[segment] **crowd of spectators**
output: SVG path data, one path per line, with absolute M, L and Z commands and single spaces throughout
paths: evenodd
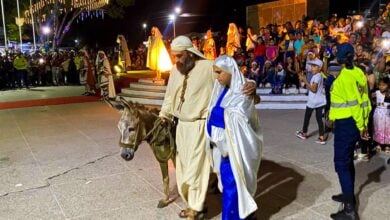
M 377 18 L 366 18 L 360 15 L 341 17 L 333 15 L 327 20 L 306 19 L 282 24 L 270 24 L 260 28 L 259 32 L 255 33 L 251 27 L 244 28 L 238 27 L 239 42 L 234 43 L 234 56 L 242 71 L 248 78 L 254 79 L 259 87 L 270 86 L 274 87 L 271 93 L 289 93 L 289 88 L 294 87 L 293 92 L 300 93 L 303 86 L 299 81 L 298 74 L 303 71 L 309 82 L 312 75 L 308 61 L 318 58 L 324 62 L 322 72 L 326 74 L 328 65 L 332 63 L 336 64 L 336 45 L 346 42 L 352 43 L 356 54 L 355 59 L 356 65 L 364 67 L 367 74 L 374 74 L 376 86 L 379 80 L 389 74 L 390 66 L 390 24 L 389 19 L 390 4 L 388 4 L 385 11 Z M 225 53 L 229 46 L 229 37 L 222 33 L 214 37 L 219 55 Z M 203 48 L 204 39 L 193 36 L 193 42 L 196 48 Z M 371 85 L 372 90 L 375 85 Z
M 4 54 L 0 54 L 0 90 L 20 89 L 41 86 L 52 86 L 75 85 L 80 85 L 80 71 L 82 67 L 82 53 L 74 50 L 57 50 L 45 53 L 38 51 L 31 53 L 22 53 L 17 51 Z M 147 50 L 141 46 L 139 50 L 134 56 L 133 69 L 141 69 L 145 68 L 144 59 Z M 113 49 L 106 50 L 112 68 L 113 67 L 118 64 L 118 53 Z M 88 50 L 91 63 L 95 64 L 95 59 L 97 56 L 97 50 Z M 97 74 L 96 68 L 94 73 Z

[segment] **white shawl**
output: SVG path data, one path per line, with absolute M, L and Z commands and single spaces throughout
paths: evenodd
M 243 219 L 252 213 L 257 210 L 257 205 L 253 197 L 254 197 L 257 187 L 257 175 L 260 164 L 263 142 L 263 136 L 261 130 L 259 118 L 252 98 L 242 94 L 241 88 L 246 81 L 233 58 L 226 55 L 224 55 L 217 58 L 214 65 L 232 74 L 231 82 L 229 90 L 223 99 L 221 105 L 224 109 L 225 131 L 225 137 L 228 144 L 228 152 L 232 169 L 237 186 L 239 210 L 239 216 Z M 219 169 L 221 160 L 221 151 L 217 149 L 210 149 L 208 141 L 207 147 L 213 169 L 217 174 L 220 180 L 220 173 Z M 210 112 L 224 88 L 216 79 L 209 107 Z M 223 190 L 221 184 L 219 184 L 220 189 Z

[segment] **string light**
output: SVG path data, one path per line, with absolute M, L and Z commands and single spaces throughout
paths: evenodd
M 70 0 L 39 0 L 39 1 L 32 5 L 30 11 L 30 8 L 24 12 L 25 23 L 30 24 L 31 24 L 32 19 L 31 18 L 31 14 L 38 14 L 46 7 L 50 5 L 55 5 L 61 7 L 60 9 L 60 13 L 66 13 L 67 9 L 66 6 L 66 2 L 69 2 Z M 70 8 L 68 8 L 71 12 L 76 9 L 81 9 L 79 10 L 87 11 L 89 17 L 90 12 L 93 11 L 97 11 L 103 7 L 109 4 L 109 0 L 71 0 L 71 1 Z M 46 14 L 42 14 L 40 19 L 39 17 L 38 20 L 44 21 L 46 18 Z M 103 19 L 104 17 L 104 11 L 100 10 L 102 14 Z

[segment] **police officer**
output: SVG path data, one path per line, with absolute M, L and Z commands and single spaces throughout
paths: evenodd
M 366 103 L 368 100 L 364 98 L 367 92 L 367 80 L 361 69 L 353 65 L 354 49 L 352 45 L 347 43 L 338 45 L 336 58 L 342 69 L 340 73 L 333 83 L 330 94 L 331 96 L 331 103 L 329 116 L 330 120 L 334 121 L 334 157 L 335 169 L 338 175 L 342 191 L 342 194 L 332 196 L 332 199 L 338 202 L 342 202 L 344 206 L 342 210 L 331 215 L 331 219 L 344 220 L 354 220 L 359 218 L 356 208 L 356 202 L 354 192 L 355 170 L 353 162 L 355 145 L 360 138 L 367 139 L 367 122 L 366 118 L 367 114 Z
M 18 52 L 18 53 L 13 62 L 13 67 L 15 68 L 16 72 L 16 77 L 18 84 L 19 88 L 22 88 L 22 84 L 21 81 L 23 80 L 24 87 L 25 85 L 28 90 L 29 86 L 28 79 L 28 74 L 27 70 L 28 66 L 28 63 L 26 59 L 21 52 Z

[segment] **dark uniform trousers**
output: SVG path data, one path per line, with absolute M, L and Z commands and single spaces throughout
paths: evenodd
M 356 142 L 360 139 L 360 133 L 353 118 L 351 117 L 344 119 L 339 119 L 335 120 L 334 137 L 334 157 L 335 169 L 338 175 L 343 194 L 345 200 L 350 202 L 355 203 L 354 188 L 355 175 L 354 160 L 354 151 Z

